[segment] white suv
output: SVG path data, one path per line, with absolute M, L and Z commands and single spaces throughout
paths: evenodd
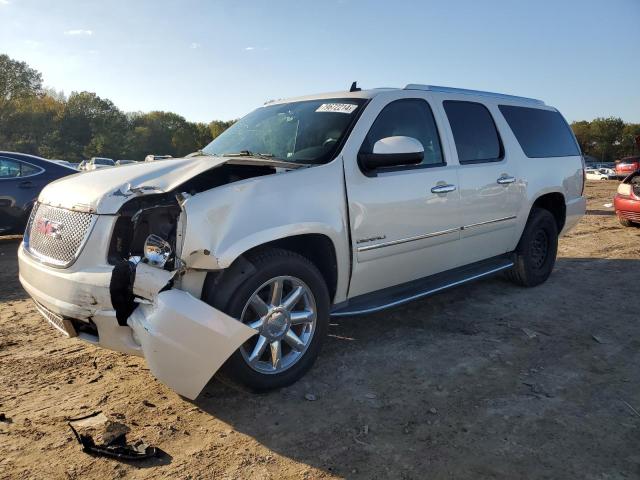
M 325 336 L 330 316 L 349 316 L 377 311 L 502 271 L 522 287 L 543 283 L 553 270 L 559 234 L 573 227 L 585 212 L 583 164 L 579 148 L 567 123 L 556 109 L 536 100 L 492 93 L 412 84 L 402 89 L 353 90 L 280 101 L 260 107 L 233 125 L 201 151 L 174 161 L 134 164 L 125 169 L 105 169 L 56 181 L 42 190 L 19 251 L 21 281 L 44 316 L 61 331 L 113 350 L 144 356 L 153 374 L 185 397 L 195 398 L 216 371 L 254 390 L 278 388 L 295 382 L 312 366 Z

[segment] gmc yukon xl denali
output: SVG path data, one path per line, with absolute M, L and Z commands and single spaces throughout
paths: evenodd
M 503 271 L 516 284 L 530 288 L 545 281 L 554 267 L 559 235 L 573 227 L 585 212 L 583 161 L 577 142 L 559 111 L 538 100 L 486 92 L 422 85 L 409 85 L 401 89 L 352 90 L 273 102 L 249 113 L 203 149 L 182 159 L 131 165 L 124 169 L 104 169 L 55 181 L 41 192 L 19 250 L 20 280 L 44 317 L 61 332 L 113 350 L 145 357 L 152 374 L 183 396 L 194 399 L 216 372 L 256 392 L 293 384 L 312 366 L 326 334 L 330 316 L 349 316 L 374 312 Z

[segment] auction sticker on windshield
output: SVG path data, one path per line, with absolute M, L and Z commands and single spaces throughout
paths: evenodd
M 359 106 L 354 104 L 338 103 L 327 103 L 319 106 L 316 110 L 316 112 L 323 112 L 342 113 L 351 114 Z

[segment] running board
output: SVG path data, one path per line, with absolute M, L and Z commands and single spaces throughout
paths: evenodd
M 376 312 L 435 294 L 441 291 L 496 274 L 510 268 L 514 265 L 510 254 L 485 260 L 403 284 L 355 297 L 334 306 L 330 316 L 336 317 L 362 315 Z

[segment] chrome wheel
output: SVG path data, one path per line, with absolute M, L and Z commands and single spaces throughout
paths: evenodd
M 241 321 L 259 332 L 239 348 L 246 363 L 253 369 L 264 374 L 276 374 L 287 370 L 301 359 L 310 344 L 316 329 L 317 311 L 315 299 L 311 290 L 302 280 L 289 276 L 280 276 L 267 281 L 255 290 L 243 308 Z

